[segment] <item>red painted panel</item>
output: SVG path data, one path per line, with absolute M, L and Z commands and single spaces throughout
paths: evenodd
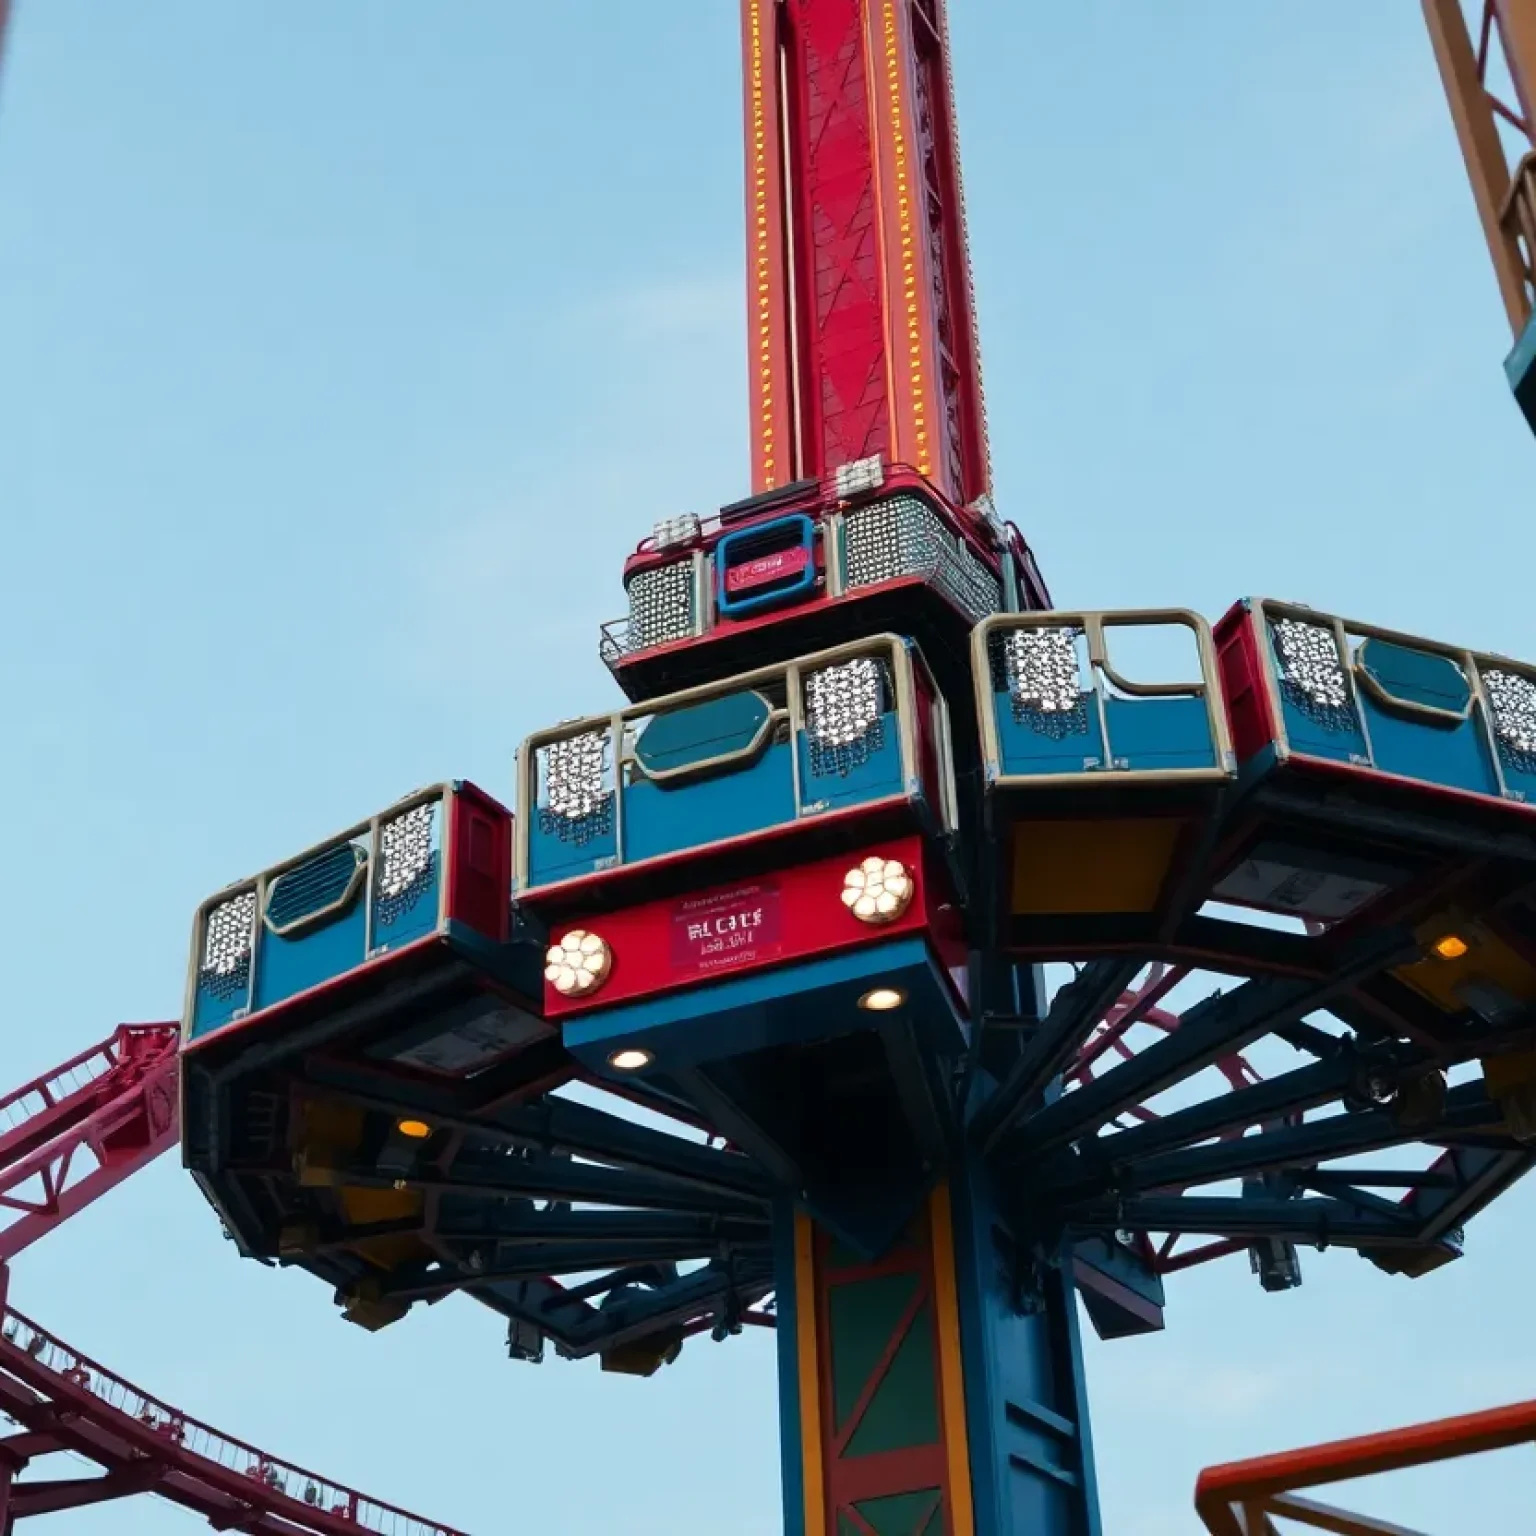
M 504 806 L 472 784 L 463 783 L 451 797 L 444 843 L 448 851 L 446 917 L 462 923 L 497 943 L 508 940 L 512 877 L 512 815 Z
M 783 947 L 782 890 L 777 879 L 770 878 L 676 901 L 671 912 L 671 967 L 677 977 L 699 977 L 779 958 Z
M 1258 629 L 1262 618 L 1239 602 L 1215 624 L 1213 632 L 1224 701 L 1234 750 L 1239 762 L 1245 762 L 1277 738 L 1278 727 L 1265 679 L 1261 647 L 1268 642 Z
M 886 367 L 885 280 L 881 260 L 862 0 L 789 0 L 785 7 L 788 149 L 793 238 L 791 265 L 800 375 L 797 381 L 805 456 L 803 472 L 820 475 L 844 463 L 877 454 L 893 456 Z
M 613 956 L 611 975 L 596 993 L 580 999 L 563 998 L 545 983 L 545 1015 L 553 1020 L 662 993 L 723 972 L 739 973 L 827 954 L 907 934 L 927 932 L 945 966 L 958 967 L 965 961 L 959 911 L 951 905 L 941 872 L 925 868 L 925 841 L 914 833 L 751 879 L 583 918 L 578 912 L 550 938 L 574 928 L 590 928 L 608 942 Z M 872 928 L 856 919 L 840 899 L 845 874 L 871 854 L 900 860 L 914 876 L 915 892 L 909 909 L 893 923 Z

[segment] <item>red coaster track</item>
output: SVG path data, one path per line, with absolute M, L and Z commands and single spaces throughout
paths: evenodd
M 21 1427 L 18 1433 L 0 1438 L 0 1536 L 11 1536 L 19 1519 L 150 1491 L 202 1515 L 213 1528 L 278 1536 L 463 1536 L 460 1532 L 377 1501 L 231 1437 L 132 1386 L 7 1306 L 0 1330 L 0 1411 Z M 9 1277 L 8 1264 L 19 1252 L 178 1142 L 175 1024 L 122 1025 L 109 1039 L 0 1099 L 0 1299 Z M 32 1460 L 68 1450 L 99 1465 L 99 1476 L 49 1480 L 19 1476 Z

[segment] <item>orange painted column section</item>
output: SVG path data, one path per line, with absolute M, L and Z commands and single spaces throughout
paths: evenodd
M 783 140 L 784 123 L 780 79 L 779 0 L 742 0 L 743 81 L 745 106 L 747 263 L 747 318 L 750 419 L 754 494 L 797 479 L 799 452 L 792 411 L 794 392 L 791 352 L 791 294 L 787 260 Z

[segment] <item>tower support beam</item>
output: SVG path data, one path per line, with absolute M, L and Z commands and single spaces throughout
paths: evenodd
M 781 1212 L 776 1272 L 786 1533 L 799 1536 L 1100 1536 L 1070 1254 L 1042 1252 L 1020 1241 L 998 1210 L 985 1172 L 962 1167 L 932 1192 L 902 1237 L 876 1260 L 848 1251 L 802 1212 Z

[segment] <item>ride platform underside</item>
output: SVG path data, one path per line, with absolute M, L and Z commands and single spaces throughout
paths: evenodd
M 1296 1286 L 1305 1250 L 1350 1249 L 1390 1276 L 1417 1278 L 1461 1257 L 1468 1221 L 1531 1168 L 1536 1126 L 1536 667 L 1278 602 L 1248 600 L 1213 625 L 1186 611 L 996 613 L 969 631 L 976 761 L 967 786 L 958 779 L 948 701 L 914 644 L 879 635 L 539 732 L 521 750 L 516 815 L 468 785 L 427 790 L 208 902 L 197 919 L 182 1065 L 185 1157 L 244 1252 L 314 1271 L 356 1323 L 384 1327 L 418 1302 L 462 1290 L 504 1316 L 515 1357 L 598 1357 L 607 1369 L 649 1375 L 696 1335 L 778 1327 L 787 1515 L 794 1531 L 1091 1532 L 1097 1517 L 1074 1295 L 1104 1338 L 1161 1329 L 1168 1276 L 1197 1263 L 1243 1254 L 1266 1291 Z M 466 807 L 487 826 L 480 866 L 514 871 L 517 915 L 492 934 L 468 922 Z

